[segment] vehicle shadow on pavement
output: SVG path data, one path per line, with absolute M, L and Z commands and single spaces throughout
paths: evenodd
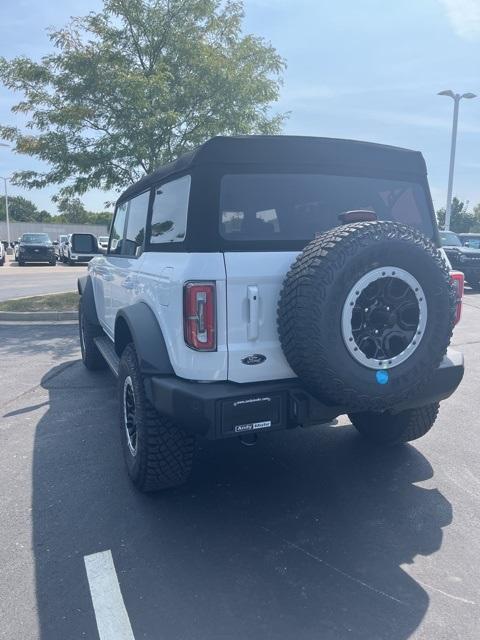
M 111 549 L 135 638 L 182 640 L 332 639 L 399 640 L 409 638 L 421 622 L 430 604 L 426 591 L 401 567 L 420 555 L 431 555 L 442 546 L 442 529 L 452 522 L 451 504 L 437 489 L 418 486 L 425 481 L 431 487 L 433 471 L 427 459 L 412 446 L 386 450 L 366 445 L 351 427 L 324 427 L 273 434 L 247 450 L 235 441 L 201 443 L 192 479 L 186 487 L 155 496 L 142 496 L 131 487 L 123 466 L 113 380 L 108 373 L 90 374 L 78 363 L 65 369 L 55 367 L 44 378 L 49 394 L 50 408 L 37 425 L 33 479 L 33 512 L 37 594 L 41 638 L 98 637 L 82 556 Z
M 2 351 L 7 356 L 14 356 L 20 360 L 23 355 L 29 356 L 44 355 L 55 360 L 64 360 L 78 355 L 78 343 L 72 339 L 72 323 L 59 323 L 54 325 L 56 334 L 54 344 L 52 347 L 52 323 L 47 323 L 43 324 L 39 323 L 19 324 L 15 323 L 15 332 L 9 331 L 8 338 L 4 338 L 0 328 L 0 333 L 2 341 Z M 75 327 L 75 334 L 79 330 Z

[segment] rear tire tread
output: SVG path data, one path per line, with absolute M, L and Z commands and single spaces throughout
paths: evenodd
M 385 412 L 380 414 L 369 412 L 354 414 L 349 414 L 349 418 L 356 429 L 366 438 L 379 444 L 390 445 L 397 445 L 416 440 L 423 436 L 433 427 L 439 412 L 439 403 L 432 404 L 407 410 L 396 414 Z
M 125 349 L 122 355 L 119 374 L 120 420 L 125 454 L 130 477 L 135 486 L 142 492 L 152 492 L 175 487 L 184 484 L 189 477 L 193 463 L 195 439 L 168 418 L 158 413 L 146 396 L 143 381 L 134 347 L 131 343 Z M 139 413 L 137 444 L 138 450 L 134 459 L 127 445 L 123 415 L 123 383 L 127 375 L 131 376 L 135 395 L 136 409 Z

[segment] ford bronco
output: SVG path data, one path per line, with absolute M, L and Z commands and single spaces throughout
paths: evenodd
M 462 355 L 448 348 L 453 329 L 460 317 L 464 274 L 453 271 L 442 251 L 422 154 L 405 149 L 348 140 L 282 136 L 216 137 L 130 186 L 118 199 L 106 252 L 91 259 L 86 277 L 79 279 L 79 321 L 82 358 L 88 370 L 109 366 L 118 379 L 119 419 L 128 473 L 139 490 L 151 491 L 179 485 L 189 477 L 197 438 L 219 439 L 236 437 L 247 443 L 274 431 L 327 423 L 346 413 L 360 434 L 376 442 L 390 445 L 411 441 L 425 434 L 435 422 L 440 401 L 454 393 L 464 373 Z M 92 255 L 98 251 L 96 236 L 83 237 L 81 251 Z

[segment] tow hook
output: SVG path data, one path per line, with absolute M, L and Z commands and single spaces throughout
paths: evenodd
M 240 440 L 241 444 L 247 447 L 255 446 L 257 442 L 257 434 L 253 433 L 249 433 L 244 435 L 240 436 Z

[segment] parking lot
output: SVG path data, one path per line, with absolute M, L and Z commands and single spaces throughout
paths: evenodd
M 466 376 L 458 392 L 442 405 L 440 417 L 432 432 L 413 446 L 384 450 L 365 444 L 345 419 L 337 425 L 273 434 L 247 449 L 235 441 L 200 443 L 196 467 L 187 487 L 149 498 L 136 492 L 128 481 L 121 454 L 114 383 L 110 373 L 88 373 L 80 362 L 76 324 L 0 324 L 0 383 L 1 387 L 0 482 L 6 488 L 0 510 L 1 551 L 0 638 L 10 639 L 99 638 L 84 558 L 110 550 L 134 638 L 179 640 L 232 639 L 432 639 L 478 639 L 480 600 L 478 575 L 480 471 L 478 432 L 480 356 L 480 295 L 467 292 L 462 322 L 453 341 L 466 355 Z M 132 637 L 126 629 L 119 639 Z
M 57 293 L 76 290 L 78 277 L 86 271 L 85 265 L 71 267 L 60 262 L 54 267 L 47 264 L 28 264 L 20 268 L 17 262 L 13 261 L 11 256 L 7 256 L 6 264 L 0 268 L 0 301 L 18 297 L 40 295 L 51 293 Z

